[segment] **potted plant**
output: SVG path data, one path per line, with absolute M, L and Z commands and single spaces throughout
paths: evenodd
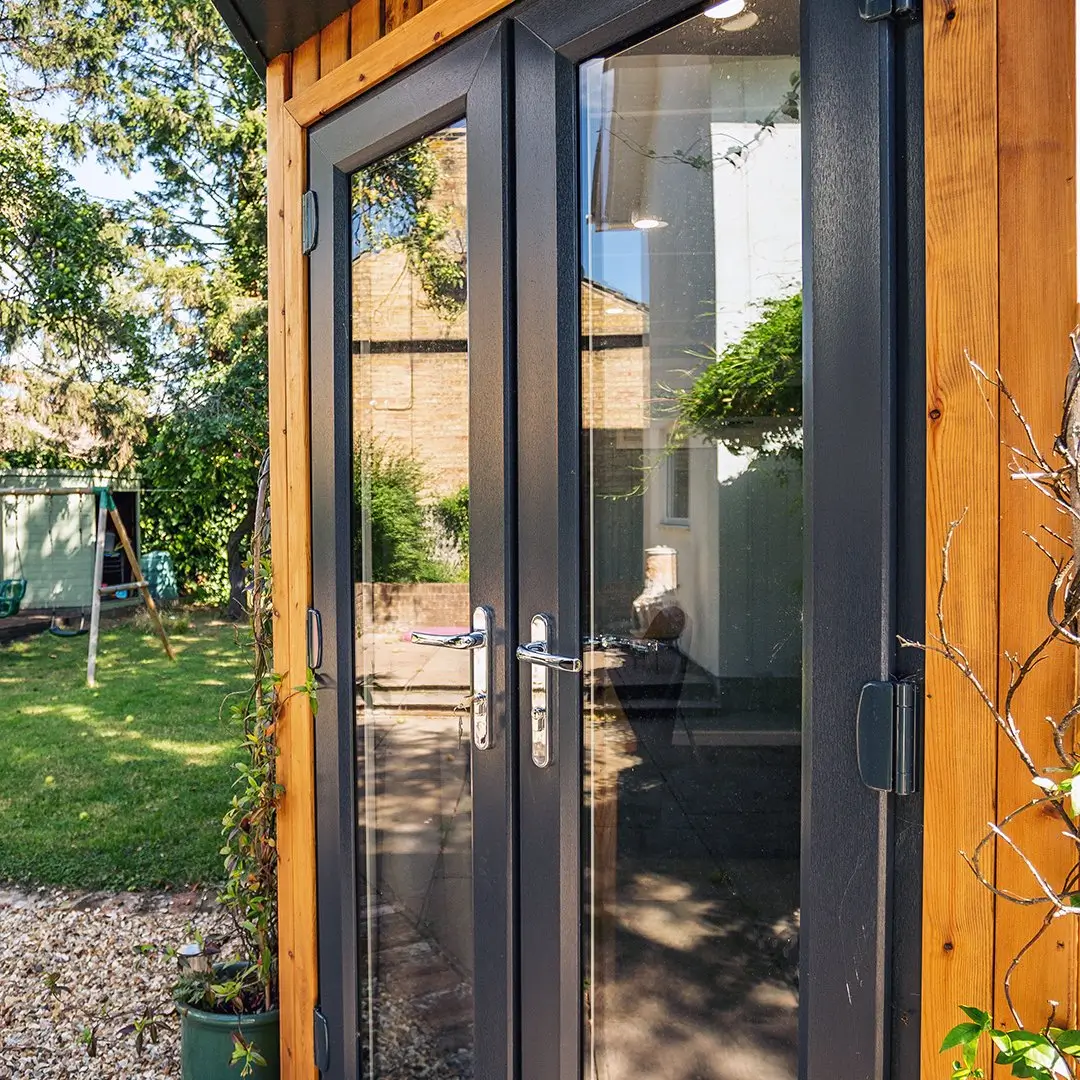
M 274 1080 L 279 1074 L 279 1051 L 276 809 L 282 790 L 276 780 L 275 724 L 280 705 L 277 682 L 271 667 L 272 608 L 269 561 L 265 553 L 265 483 L 261 482 L 252 556 L 253 571 L 247 611 L 253 654 L 252 683 L 231 709 L 243 730 L 243 753 L 229 808 L 223 819 L 226 881 L 217 898 L 232 922 L 238 948 L 235 956 L 223 962 L 201 940 L 179 954 L 185 969 L 174 989 L 173 1000 L 181 1019 L 181 1074 L 184 1080 L 232 1080 L 239 1076 Z

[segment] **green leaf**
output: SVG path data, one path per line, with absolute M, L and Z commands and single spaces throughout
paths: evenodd
M 731 422 L 753 417 L 783 418 L 797 416 L 802 407 L 801 367 L 803 310 L 801 292 L 790 296 L 769 300 L 762 305 L 762 317 L 750 325 L 739 339 L 718 352 L 710 347 L 699 356 L 707 362 L 689 388 L 673 391 L 674 406 L 681 429 L 718 439 L 734 437 Z
M 939 1052 L 944 1052 L 957 1046 L 973 1041 L 977 1041 L 983 1030 L 981 1024 L 969 1023 L 961 1023 L 952 1028 L 946 1035 Z
M 971 1006 L 961 1006 L 961 1011 L 984 1030 L 989 1030 L 991 1026 L 991 1017 L 989 1013 Z
M 1062 1053 L 1074 1056 L 1080 1055 L 1080 1030 L 1071 1030 L 1051 1029 L 1051 1036 L 1054 1043 Z
M 1026 1053 L 1041 1047 L 1049 1047 L 1049 1040 L 1040 1033 L 1021 1029 L 1011 1033 L 1010 1037 L 1013 1049 Z
M 991 1029 L 989 1033 L 996 1048 L 1003 1053 L 1008 1053 L 1011 1049 L 1011 1038 L 1006 1032 L 996 1029 Z
M 963 1059 L 966 1065 L 970 1068 L 974 1068 L 978 1054 L 979 1040 L 980 1039 L 976 1038 L 971 1041 L 965 1043 L 962 1049 Z

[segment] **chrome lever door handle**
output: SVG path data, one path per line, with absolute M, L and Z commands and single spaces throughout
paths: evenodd
M 582 671 L 582 660 L 550 653 L 546 651 L 547 645 L 544 641 L 532 641 L 518 646 L 516 653 L 518 659 L 535 665 L 558 670 L 574 673 Z
M 411 631 L 408 638 L 411 643 L 461 650 L 471 651 L 471 692 L 469 700 L 472 722 L 472 735 L 476 750 L 485 750 L 491 747 L 493 734 L 490 719 L 490 707 L 493 691 L 492 678 L 493 670 L 490 658 L 490 646 L 493 634 L 494 614 L 490 607 L 478 606 L 473 611 L 471 632 L 463 634 L 440 634 Z
M 661 643 L 655 639 L 644 639 L 630 638 L 617 635 L 602 634 L 584 638 L 583 645 L 586 650 L 595 651 L 603 651 L 620 648 L 639 653 L 658 653 Z
M 553 636 L 553 621 L 549 615 L 537 614 L 532 618 L 530 626 L 531 640 L 518 646 L 516 653 L 517 658 L 531 665 L 530 690 L 530 744 L 533 764 L 539 768 L 545 768 L 551 763 L 553 743 L 549 709 L 551 693 L 552 670 L 575 673 L 582 671 L 582 663 L 580 659 L 553 654 L 548 651 Z
M 448 634 L 428 633 L 420 631 L 411 631 L 409 635 L 409 641 L 414 644 L 433 646 L 461 650 L 470 650 L 482 648 L 486 645 L 486 631 L 482 629 L 475 629 L 471 632 L 462 634 Z

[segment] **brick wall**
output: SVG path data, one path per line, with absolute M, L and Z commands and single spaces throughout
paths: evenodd
M 410 271 L 404 251 L 392 248 L 354 259 L 352 277 L 353 399 L 355 433 L 384 442 L 415 458 L 425 471 L 431 496 L 453 493 L 468 483 L 468 353 L 452 344 L 467 341 L 467 310 L 447 320 L 430 306 L 419 279 Z M 583 333 L 599 346 L 583 355 L 584 421 L 586 428 L 639 431 L 648 426 L 650 362 L 647 340 L 648 312 L 642 305 L 604 286 L 582 283 Z M 453 129 L 431 139 L 441 176 L 432 198 L 434 208 L 451 210 L 447 243 L 452 251 L 465 251 L 466 139 L 462 129 Z M 643 345 L 625 343 L 643 337 Z
M 466 627 L 470 625 L 470 602 L 469 583 L 422 583 L 418 584 L 360 583 L 355 584 L 355 597 L 358 625 L 369 619 L 373 620 L 374 628 L 402 630 L 421 627 Z

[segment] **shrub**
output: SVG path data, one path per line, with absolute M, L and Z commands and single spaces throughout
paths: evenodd
M 698 355 L 709 362 L 689 388 L 674 391 L 674 405 L 681 434 L 696 433 L 708 438 L 723 439 L 734 421 L 764 417 L 797 420 L 802 410 L 802 294 L 796 293 L 789 297 L 764 302 L 762 317 L 750 325 L 741 337 L 718 353 L 714 349 Z
M 376 441 L 361 441 L 354 452 L 353 489 L 353 555 L 354 577 L 358 580 L 398 583 L 434 582 L 453 580 L 460 576 L 436 557 L 437 537 L 433 528 L 429 508 L 425 500 L 426 476 L 417 460 Z M 370 565 L 364 565 L 365 539 L 370 544 Z
M 467 560 L 469 552 L 469 489 L 466 484 L 455 493 L 445 497 L 435 504 L 433 510 L 435 518 L 463 558 Z

